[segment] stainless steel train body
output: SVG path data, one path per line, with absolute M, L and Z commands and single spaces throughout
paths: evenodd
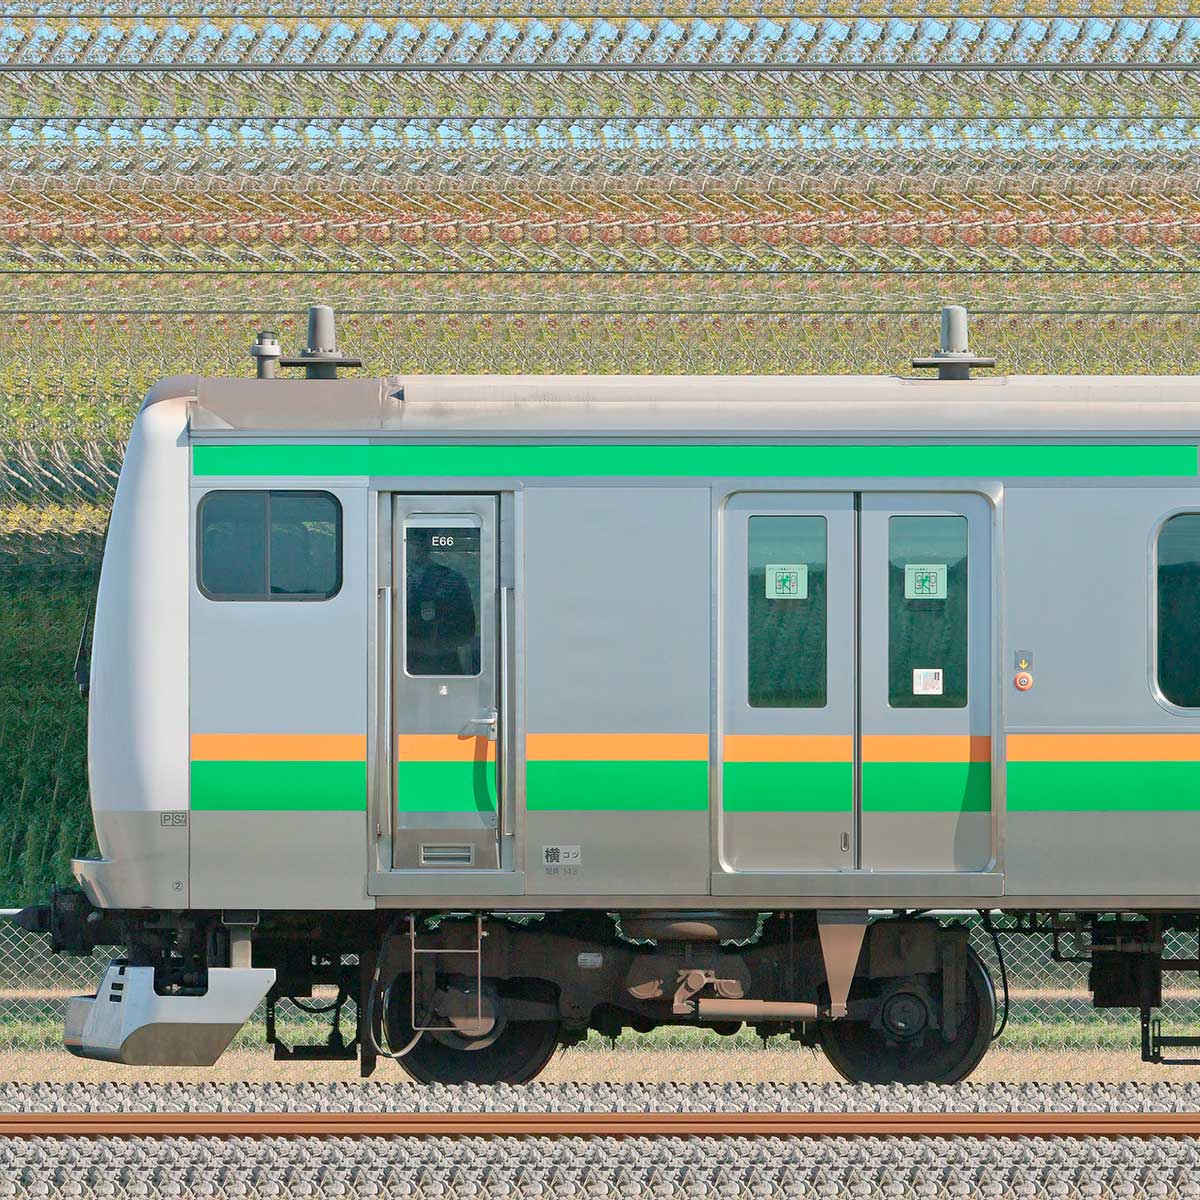
M 1080 928 L 1095 946 L 1094 974 L 1111 1002 L 1152 1008 L 1164 928 L 1190 929 L 1200 908 L 1200 382 L 1189 378 L 459 377 L 269 380 L 171 377 L 152 389 L 134 427 L 112 514 L 95 619 L 89 748 L 92 800 L 102 858 L 75 864 L 95 942 L 107 931 L 135 949 L 104 981 L 147 970 L 158 1000 L 213 997 L 214 1051 L 262 997 L 338 977 L 349 952 L 399 978 L 443 1024 L 404 1011 L 404 1031 L 452 1027 L 439 1044 L 461 1050 L 504 1021 L 483 945 L 507 959 L 494 978 L 537 978 L 551 994 L 508 1000 L 511 1022 L 554 1008 L 555 1030 L 746 1021 L 820 1039 L 873 978 L 906 978 L 905 947 L 929 960 L 909 992 L 955 1027 L 942 986 L 962 998 L 968 951 L 917 910 L 1006 910 L 1016 926 Z M 724 936 L 784 929 L 812 952 L 777 968 L 771 988 L 710 958 L 747 960 Z M 79 1052 L 138 1060 L 133 1027 L 99 1032 L 96 1001 L 79 1001 L 67 1038 Z M 908 1009 L 880 999 L 864 1019 L 882 1041 L 842 1067 L 860 1078 L 904 1040 Z M 140 1054 L 194 1062 L 215 1056 L 176 1037 Z M 223 1014 L 213 979 L 250 980 L 256 982 Z M 619 977 L 576 990 L 568 975 L 605 976 L 604 955 L 621 959 Z M 445 950 L 457 947 L 472 965 L 445 982 Z M 893 1056 L 878 1077 L 925 1077 Z M 846 969 L 835 935 L 857 924 Z M 364 1062 L 379 1040 L 359 1020 Z M 927 1033 L 904 1061 L 926 1059 Z M 979 1021 L 991 1020 L 979 980 Z

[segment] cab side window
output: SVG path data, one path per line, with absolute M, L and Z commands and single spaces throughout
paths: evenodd
M 197 519 L 198 537 L 197 569 L 199 590 L 210 599 L 222 601 L 305 601 L 329 599 L 340 590 L 342 579 L 342 512 L 338 500 L 328 492 L 227 490 L 210 492 L 200 502 Z
M 1200 513 L 1184 513 L 1170 518 L 1160 530 L 1157 546 L 1157 679 L 1160 690 L 1167 700 L 1181 707 L 1200 708 L 1200 653 L 1196 635 L 1200 628 Z

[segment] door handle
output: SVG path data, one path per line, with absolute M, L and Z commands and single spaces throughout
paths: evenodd
M 498 727 L 498 710 L 492 709 L 488 716 L 472 718 L 463 726 L 459 733 L 459 737 L 479 736 L 477 726 L 485 726 L 488 739 L 493 742 L 497 739 Z

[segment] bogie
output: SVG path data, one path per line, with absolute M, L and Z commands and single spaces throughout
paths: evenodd
M 973 949 L 969 950 L 956 1024 L 952 1032 L 937 1027 L 936 1013 L 940 1006 L 921 983 L 911 978 L 890 982 L 881 995 L 876 981 L 877 1016 L 872 1020 L 849 1020 L 818 1024 L 819 1042 L 832 1066 L 845 1078 L 854 1083 L 952 1084 L 965 1079 L 981 1062 L 991 1041 L 996 1014 L 995 991 L 989 972 Z

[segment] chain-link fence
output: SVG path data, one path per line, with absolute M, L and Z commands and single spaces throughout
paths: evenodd
M 1133 1049 L 1140 1035 L 1136 1012 L 1094 1009 L 1087 986 L 1087 964 L 1052 961 L 1050 934 L 1000 935 L 1009 985 L 1010 1017 L 1001 1043 L 1008 1048 L 1038 1050 Z M 89 960 L 49 954 L 45 937 L 29 934 L 9 922 L 0 922 L 0 1049 L 36 1049 L 60 1044 L 64 1006 L 69 995 L 93 993 L 110 953 L 100 948 Z M 741 1051 L 760 1043 L 750 1028 L 728 1038 L 702 1031 L 669 1026 L 647 1034 L 625 1033 L 617 1045 L 632 1050 Z M 1168 1025 L 1192 1032 L 1200 1029 L 1200 984 L 1192 974 L 1165 975 L 1163 1008 L 1155 1013 Z M 323 1042 L 331 1024 L 328 1013 L 312 1014 L 289 1002 L 280 1002 L 279 1036 L 288 1043 Z M 1002 1003 L 1001 975 L 991 939 L 974 917 L 965 919 L 972 929 L 972 942 L 987 963 Z M 1195 936 L 1167 935 L 1166 952 L 1171 957 L 1195 957 Z M 255 1047 L 265 1044 L 261 1010 L 238 1038 L 238 1046 Z M 594 1033 L 576 1052 L 609 1050 L 610 1042 Z M 343 1031 L 353 1032 L 355 1007 L 352 1001 L 343 1012 Z M 311 1007 L 333 998 L 330 990 L 305 1003 Z

